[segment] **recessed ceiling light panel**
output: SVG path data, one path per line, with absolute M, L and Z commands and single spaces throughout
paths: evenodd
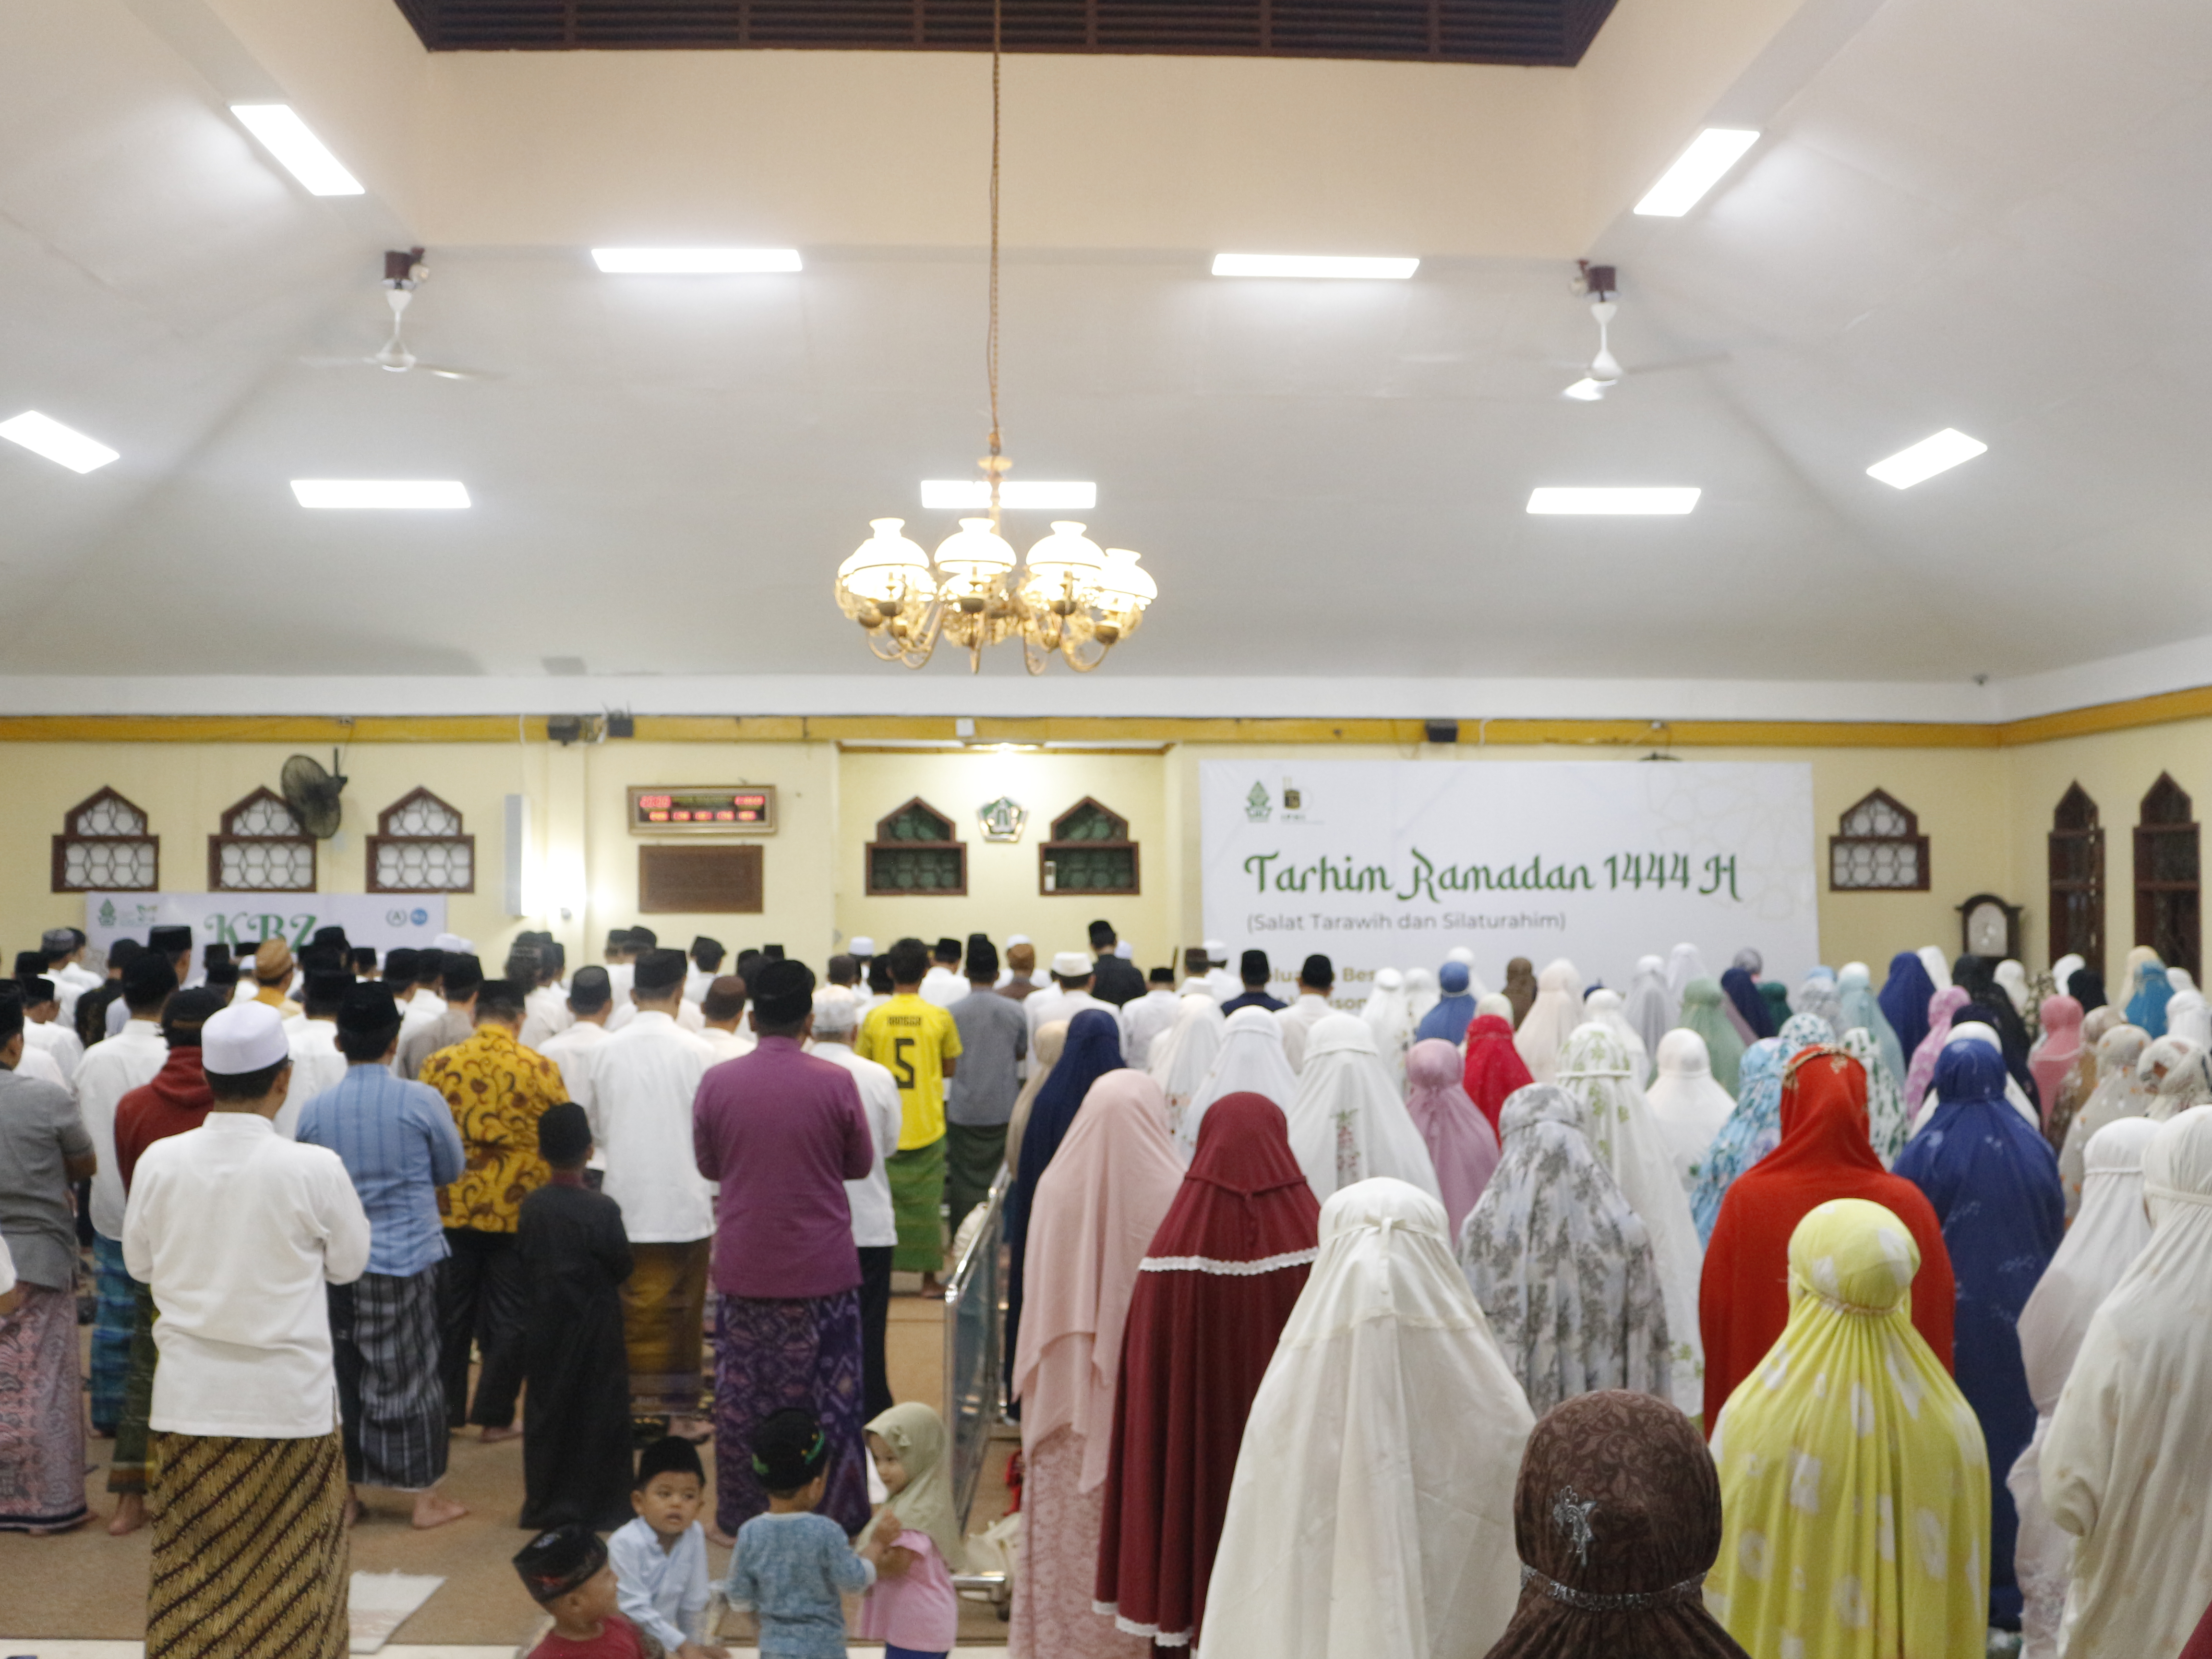
M 1897 489 L 1905 489 L 1986 452 L 1989 446 L 1954 428 L 1946 428 L 1865 469 L 1869 475 Z
M 118 459 L 118 452 L 34 410 L 0 422 L 0 436 L 80 474 L 88 473 Z
M 1006 509 L 1090 509 L 1097 507 L 1097 484 L 1091 482 L 1006 481 L 1000 483 L 1000 504 Z M 924 480 L 921 486 L 922 506 L 927 509 L 985 509 L 989 506 L 988 482 L 975 480 Z
M 1344 279 L 1408 279 L 1415 273 L 1419 263 L 1419 258 L 1281 254 L 1218 253 L 1213 260 L 1211 273 L 1218 276 Z
M 343 166 L 288 104 L 234 104 L 231 112 L 276 160 L 312 194 L 326 197 L 364 194 L 364 186 Z
M 318 509 L 462 509 L 471 506 L 465 487 L 458 481 L 304 479 L 292 481 L 291 487 L 301 507 Z
M 702 275 L 786 273 L 800 271 L 803 264 L 798 250 L 786 248 L 707 247 L 604 247 L 591 250 L 598 269 L 607 274 L 654 274 Z
M 1760 136 L 1756 130 L 1709 128 L 1703 131 L 1632 210 L 1637 215 L 1649 216 L 1680 216 L 1687 213 L 1735 165 Z
M 1702 493 L 1697 487 L 1540 487 L 1532 489 L 1526 508 L 1528 514 L 1543 515 L 1684 515 L 1692 512 Z

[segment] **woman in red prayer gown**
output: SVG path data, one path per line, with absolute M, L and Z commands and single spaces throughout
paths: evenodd
M 1529 1085 L 1534 1080 L 1528 1066 L 1515 1045 L 1513 1026 L 1501 1015 L 1479 1013 L 1468 1028 L 1462 1086 L 1488 1121 L 1495 1136 L 1504 1101 L 1519 1088 Z
M 1202 1120 L 1192 1164 L 1143 1261 L 1126 1328 L 1106 1492 L 1096 1596 L 1124 1631 L 1187 1652 L 1195 1640 L 1249 1410 L 1317 1252 L 1318 1205 L 1290 1147 L 1284 1111 L 1261 1095 L 1241 1091 L 1212 1103 Z
M 1781 1139 L 1774 1152 L 1737 1177 L 1725 1195 L 1705 1258 L 1700 1295 L 1700 1323 L 1706 1358 L 1704 1428 L 1709 1438 L 1728 1397 L 1765 1356 L 1789 1322 L 1789 1242 L 1795 1227 L 1814 1207 L 1832 1199 L 1858 1198 L 1882 1205 L 1906 1225 L 1920 1251 L 1921 1264 L 1911 1291 L 1912 1322 L 1947 1370 L 1952 1368 L 1954 1286 L 1950 1261 L 1932 1206 L 1915 1185 L 1885 1171 L 1869 1143 L 1866 1073 L 1857 1059 L 1823 1044 L 1803 1050 L 1789 1063 L 1780 1103 Z

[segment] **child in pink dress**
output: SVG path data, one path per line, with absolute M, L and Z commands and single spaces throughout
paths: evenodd
M 877 1581 L 861 1604 L 860 1637 L 886 1643 L 886 1659 L 943 1659 L 957 1642 L 959 1602 L 951 1576 L 965 1566 L 963 1537 L 954 1508 L 945 1428 L 935 1412 L 924 1404 L 908 1403 L 894 1407 L 866 1425 L 867 1446 L 889 1497 L 886 1507 L 897 1516 L 902 1528 L 881 1562 Z

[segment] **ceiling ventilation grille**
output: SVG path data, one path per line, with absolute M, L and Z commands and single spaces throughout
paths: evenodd
M 1003 0 L 1004 46 L 1013 52 L 1212 54 L 1425 60 L 1565 67 L 1577 63 L 1612 9 L 1614 0 Z M 988 51 L 992 0 L 398 0 L 400 9 L 431 50 L 794 48 Z

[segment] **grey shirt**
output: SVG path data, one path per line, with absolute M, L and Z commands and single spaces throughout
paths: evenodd
M 946 1115 L 950 1123 L 975 1127 L 999 1127 L 1007 1123 L 1021 1085 L 1017 1067 L 1028 1051 L 1028 1023 L 1021 1003 L 988 988 L 973 993 L 953 1004 L 950 1010 L 957 1030 L 962 1048 L 956 1073 L 949 1081 Z
M 78 1249 L 65 1160 L 90 1154 L 94 1149 L 74 1102 L 64 1088 L 9 1071 L 0 1071 L 0 1228 L 21 1281 L 50 1290 L 70 1290 L 76 1284 Z
M 426 1026 L 422 1027 L 400 1042 L 392 1070 L 405 1081 L 418 1081 L 422 1066 L 433 1054 L 467 1040 L 474 1031 L 473 1010 L 449 1010 Z

